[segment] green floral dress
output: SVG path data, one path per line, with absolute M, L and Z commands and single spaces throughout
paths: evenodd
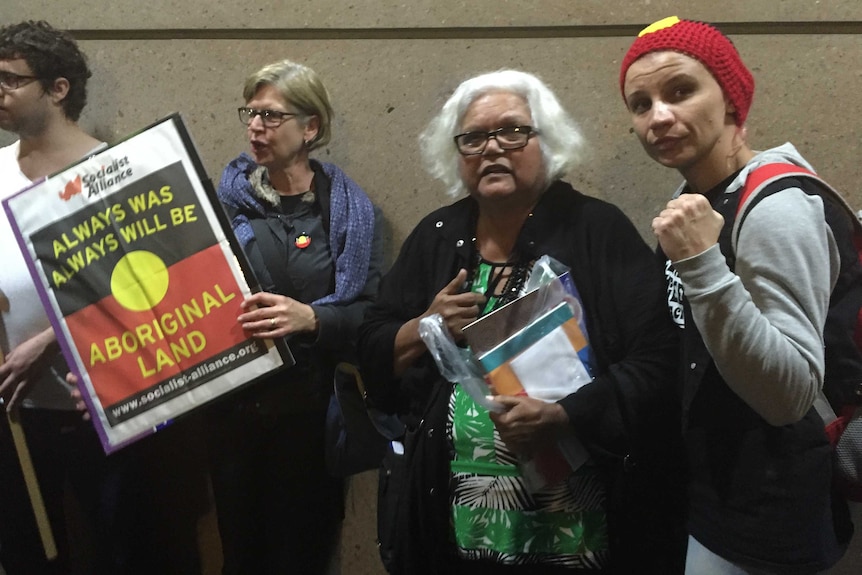
M 455 457 L 451 463 L 452 487 L 451 514 L 454 538 L 460 556 L 465 559 L 491 561 L 504 564 L 550 564 L 578 569 L 600 569 L 607 564 L 607 526 L 604 508 L 605 490 L 596 469 L 588 462 L 563 480 L 534 492 L 529 489 L 519 470 L 517 457 L 506 448 L 484 408 L 479 405 L 457 384 L 450 398 L 447 430 Z M 498 293 L 494 287 L 494 269 L 504 265 L 479 261 L 472 283 L 473 292 Z M 484 314 L 502 304 L 505 298 L 489 297 Z M 519 274 L 514 271 L 503 291 L 520 288 L 508 286 Z

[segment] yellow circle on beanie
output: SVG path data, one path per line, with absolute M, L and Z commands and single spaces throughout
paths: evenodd
M 638 37 L 641 37 L 647 34 L 663 29 L 668 28 L 680 22 L 680 19 L 676 16 L 671 16 L 662 19 L 651 24 L 639 32 Z

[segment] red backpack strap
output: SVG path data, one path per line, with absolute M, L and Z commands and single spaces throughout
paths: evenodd
M 738 216 L 747 199 L 756 191 L 772 180 L 777 179 L 785 175 L 798 174 L 802 174 L 812 176 L 819 179 L 817 175 L 812 171 L 796 165 L 787 163 L 768 163 L 760 166 L 751 171 L 748 175 L 740 195 L 736 213 Z

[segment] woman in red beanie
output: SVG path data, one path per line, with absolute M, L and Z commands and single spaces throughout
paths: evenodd
M 685 181 L 651 226 L 667 259 L 668 306 L 683 334 L 683 424 L 691 466 L 688 574 L 817 573 L 838 561 L 852 530 L 843 501 L 832 500 L 830 472 L 830 447 L 813 404 L 823 383 L 825 369 L 823 328 L 832 292 L 842 264 L 832 224 L 840 215 L 805 183 L 785 178 L 746 204 L 745 226 L 733 227 L 740 195 L 753 171 L 763 164 L 780 163 L 812 169 L 790 143 L 761 153 L 751 150 L 743 126 L 753 98 L 754 80 L 730 40 L 708 24 L 671 17 L 643 29 L 628 51 L 621 66 L 620 86 L 637 135 L 648 155 L 663 166 L 678 169 Z

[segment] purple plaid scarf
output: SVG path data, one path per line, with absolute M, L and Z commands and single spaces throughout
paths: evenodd
M 375 221 L 373 205 L 363 190 L 339 168 L 331 163 L 320 163 L 331 182 L 329 239 L 331 248 L 335 256 L 335 292 L 311 303 L 316 304 L 349 304 L 361 293 L 366 281 L 374 232 Z M 223 173 L 218 189 L 218 197 L 233 216 L 231 224 L 240 243 L 244 249 L 255 235 L 248 218 L 265 217 L 270 209 L 266 201 L 256 194 L 249 180 L 249 175 L 258 167 L 249 155 L 243 153 L 228 164 Z

